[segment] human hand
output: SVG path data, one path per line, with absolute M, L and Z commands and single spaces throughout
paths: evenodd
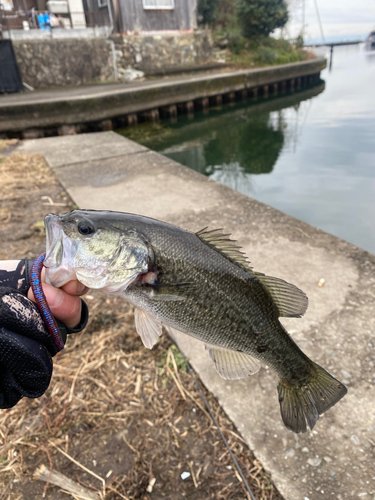
M 65 324 L 69 329 L 75 329 L 80 324 L 82 308 L 82 302 L 79 297 L 87 293 L 88 288 L 77 280 L 73 280 L 69 282 L 60 289 L 55 288 L 50 285 L 45 283 L 45 269 L 43 268 L 41 275 L 42 285 L 46 300 L 53 315 L 57 319 Z M 30 287 L 27 293 L 27 297 L 34 302 L 36 302 L 31 288 Z
M 32 261 L 5 261 L 0 264 L 0 408 L 9 408 L 15 405 L 23 396 L 35 398 L 41 396 L 48 387 L 52 374 L 52 357 L 57 353 L 58 349 L 43 320 L 35 304 L 27 295 L 33 300 L 33 295 L 29 288 L 30 284 L 29 278 Z M 65 343 L 67 333 L 74 333 L 82 330 L 87 323 L 88 315 L 87 305 L 78 297 L 87 291 L 87 287 L 82 287 L 77 281 L 68 282 L 61 291 L 49 285 L 43 283 L 43 288 L 52 313 L 59 321 L 64 321 L 65 325 L 58 324 Z

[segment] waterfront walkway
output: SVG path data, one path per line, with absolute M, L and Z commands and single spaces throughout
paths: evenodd
M 331 235 L 232 190 L 113 132 L 103 132 L 73 136 L 46 138 L 24 142 L 18 151 L 28 153 L 42 153 L 74 201 L 80 208 L 125 211 L 153 217 L 196 231 L 207 226 L 211 228 L 224 227 L 241 244 L 256 271 L 282 278 L 302 289 L 309 296 L 309 308 L 303 319 L 282 319 L 283 323 L 302 349 L 313 359 L 348 386 L 348 394 L 321 418 L 312 432 L 297 436 L 285 429 L 281 420 L 276 388 L 277 377 L 265 366 L 256 375 L 241 381 L 225 381 L 217 374 L 202 343 L 182 334 L 177 334 L 177 341 L 206 386 L 215 396 L 266 470 L 271 472 L 274 483 L 286 500 L 299 500 L 375 498 L 374 456 L 375 452 L 375 314 L 375 256 Z M 317 285 L 323 277 L 325 286 Z
M 39 91 L 0 96 L 0 133 L 9 134 L 25 133 L 31 137 L 33 132 L 35 136 L 53 135 L 83 131 L 85 125 L 89 124 L 105 130 L 112 127 L 111 120 L 116 119 L 118 124 L 123 125 L 136 123 L 140 114 L 147 114 L 146 119 L 157 119 L 160 114 L 173 115 L 179 112 L 187 112 L 219 104 L 223 101 L 239 99 L 283 91 L 287 88 L 293 89 L 318 81 L 320 72 L 326 65 L 326 59 L 315 59 L 309 61 L 263 68 L 229 71 L 225 70 L 125 84 L 112 84 Z M 78 128 L 68 130 L 69 126 Z

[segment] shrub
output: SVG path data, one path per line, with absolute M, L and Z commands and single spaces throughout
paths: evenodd
M 200 25 L 210 25 L 212 26 L 215 22 L 217 18 L 217 8 L 221 0 L 198 0 L 197 8 L 198 16 L 198 21 Z
M 288 12 L 285 0 L 237 0 L 237 13 L 239 22 L 241 26 L 243 35 L 248 38 L 257 38 L 263 36 L 267 36 L 272 33 L 275 29 L 284 27 L 288 19 Z

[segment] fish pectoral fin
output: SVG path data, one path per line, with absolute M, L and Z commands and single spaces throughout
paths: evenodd
M 136 329 L 142 340 L 144 346 L 150 349 L 158 342 L 158 340 L 162 333 L 162 324 L 156 320 L 148 314 L 140 309 L 136 308 L 134 313 Z
M 238 380 L 254 374 L 258 372 L 260 368 L 260 362 L 248 354 L 242 352 L 206 344 L 206 349 L 208 349 L 210 357 L 214 363 L 215 368 L 222 378 L 229 380 Z
M 278 310 L 280 317 L 299 317 L 303 316 L 307 309 L 308 305 L 308 299 L 305 293 L 294 285 L 288 283 L 281 279 L 264 275 L 260 273 L 254 272 L 255 275 L 268 291 L 272 297 Z
M 185 283 L 172 283 L 149 285 L 147 286 L 146 291 L 149 299 L 159 301 L 182 301 L 191 295 L 192 291 L 196 289 L 196 284 L 187 282 Z

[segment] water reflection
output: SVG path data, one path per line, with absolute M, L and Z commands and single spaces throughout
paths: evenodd
M 201 173 L 233 187 L 239 186 L 239 182 L 244 182 L 249 188 L 251 181 L 245 174 L 270 174 L 286 142 L 297 143 L 298 127 L 292 127 L 292 132 L 288 131 L 286 116 L 290 112 L 284 108 L 286 102 L 298 117 L 301 103 L 320 93 L 325 89 L 322 81 L 318 86 L 282 97 L 236 105 L 229 109 L 211 109 L 208 117 L 197 114 L 193 123 L 185 116 L 179 117 L 178 122 L 163 130 L 157 129 L 157 134 L 142 140 L 143 144 Z
M 177 123 L 162 122 L 156 125 L 147 125 L 124 130 L 125 135 L 197 171 L 259 200 L 375 253 L 375 148 L 374 143 L 375 117 L 375 57 L 360 46 L 335 47 L 334 60 L 331 73 L 328 69 L 321 74 L 328 84 L 286 95 L 215 109 L 210 109 L 208 114 L 196 113 L 193 121 L 179 114 Z

